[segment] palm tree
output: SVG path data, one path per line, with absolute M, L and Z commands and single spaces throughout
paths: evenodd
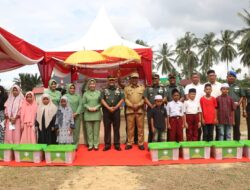
M 175 60 L 171 57 L 174 55 L 174 50 L 171 49 L 173 48 L 166 43 L 162 43 L 164 44 L 160 45 L 159 50 L 155 52 L 155 58 L 156 68 L 158 71 L 161 67 L 161 74 L 167 74 L 173 72 L 175 70 L 173 64 L 171 63 Z
M 215 48 L 218 44 L 218 40 L 215 40 L 215 34 L 211 32 L 211 33 L 205 35 L 202 39 L 199 40 L 198 46 L 199 52 L 198 54 L 201 55 L 201 60 L 200 58 L 201 66 L 202 73 L 206 73 L 213 65 L 215 62 L 217 65 L 219 58 L 219 54 Z
M 243 36 L 240 43 L 238 47 L 239 53 L 242 57 L 241 58 L 241 62 L 242 62 L 244 66 L 250 66 L 250 13 L 246 10 L 244 8 L 244 13 L 246 14 L 240 13 L 238 13 L 238 14 L 246 24 L 247 26 L 247 27 L 237 31 L 236 34 L 236 36 L 240 36 L 239 35 Z
M 187 32 L 183 38 L 177 40 L 177 44 L 176 49 L 177 56 L 176 59 L 178 66 L 182 66 L 183 70 L 183 74 L 186 78 L 190 78 L 193 71 L 195 71 L 198 65 L 198 57 L 194 50 L 197 46 L 198 40 L 193 33 Z
M 138 39 L 134 42 L 137 44 L 148 47 L 150 46 L 146 43 L 148 42 L 143 41 L 145 40 Z
M 237 57 L 237 53 L 235 49 L 234 48 L 235 45 L 238 45 L 235 42 L 236 36 L 235 36 L 233 31 L 229 30 L 224 30 L 226 31 L 221 31 L 221 39 L 219 41 L 219 45 L 220 43 L 221 47 L 219 51 L 220 56 L 220 60 L 224 62 L 225 60 L 227 63 L 227 71 L 229 70 L 229 66 L 228 63 L 233 61 L 233 59 Z
M 36 74 L 35 75 L 27 73 L 19 73 L 19 78 L 14 78 L 13 82 L 21 87 L 24 93 L 28 91 L 31 91 L 33 88 L 42 83 L 41 81 L 41 77 Z
M 249 32 L 250 32 L 250 14 L 247 10 L 243 9 L 244 13 L 238 13 L 238 16 L 244 21 L 247 26 L 248 27 L 239 30 L 235 32 L 235 34 L 236 36 L 243 35 Z

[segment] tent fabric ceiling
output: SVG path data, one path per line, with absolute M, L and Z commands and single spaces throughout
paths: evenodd
M 152 80 L 152 49 L 123 39 L 116 31 L 108 18 L 104 9 L 101 9 L 95 20 L 87 33 L 81 39 L 61 47 L 60 47 L 53 51 L 45 51 L 33 45 L 14 35 L 0 27 L 0 72 L 3 72 L 15 69 L 26 65 L 37 64 L 45 87 L 48 87 L 48 82 L 52 74 L 53 69 L 63 76 L 65 76 L 71 72 L 72 80 L 76 79 L 78 72 L 89 77 L 104 78 L 111 73 L 114 74 L 122 74 L 119 76 L 126 76 L 130 73 L 136 70 L 139 72 L 141 78 L 146 79 L 148 84 L 151 84 Z M 123 45 L 133 49 L 141 56 L 141 63 L 139 64 L 130 63 L 121 65 L 108 69 L 109 62 L 107 65 L 107 69 L 99 68 L 100 69 L 86 68 L 74 68 L 76 67 L 62 65 L 60 62 L 64 61 L 69 55 L 76 51 L 84 49 L 89 50 L 93 50 L 100 52 L 114 45 Z

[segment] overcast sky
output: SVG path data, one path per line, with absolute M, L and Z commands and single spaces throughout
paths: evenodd
M 244 23 L 237 15 L 237 13 L 249 8 L 249 0 L 118 0 L 91 0 L 20 0 L 0 0 L 0 26 L 29 42 L 45 50 L 54 49 L 78 39 L 84 35 L 97 15 L 101 7 L 105 8 L 108 15 L 115 28 L 120 35 L 126 39 L 133 41 L 137 39 L 143 39 L 156 50 L 160 43 L 166 42 L 170 44 L 174 45 L 177 39 L 181 37 L 188 31 L 195 33 L 198 37 L 202 37 L 205 33 L 214 32 L 219 36 L 221 30 L 229 29 L 236 30 L 244 27 Z M 35 66 L 10 72 L 7 74 L 0 73 L 0 77 L 2 80 L 1 85 L 5 80 L 5 85 L 10 84 L 13 78 L 17 76 L 18 72 L 34 71 Z M 220 76 L 225 77 L 224 66 L 220 63 L 221 67 L 215 66 L 221 69 L 217 72 Z M 240 67 L 238 59 L 232 65 L 237 68 Z

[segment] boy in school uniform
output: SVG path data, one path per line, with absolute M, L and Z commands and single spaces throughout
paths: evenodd
M 208 83 L 206 85 L 205 83 L 204 91 L 206 95 L 203 96 L 200 100 L 200 104 L 202 111 L 202 115 L 201 119 L 203 128 L 203 140 L 206 141 L 213 141 L 214 126 L 218 123 L 217 118 L 217 102 L 215 97 L 211 96 L 212 92 L 212 85 Z
M 196 90 L 195 88 L 190 88 L 188 94 L 188 100 L 185 101 L 184 104 L 185 121 L 186 133 L 187 141 L 197 141 L 198 139 L 198 130 L 201 126 L 201 112 L 200 103 L 196 101 L 195 102 Z
M 165 107 L 164 109 L 163 97 L 160 95 L 156 95 L 154 99 L 155 99 L 155 106 L 152 110 L 151 115 L 151 120 L 150 118 L 151 124 L 153 135 L 153 142 L 161 142 L 162 140 L 162 136 L 165 130 L 166 130 L 167 118 L 167 113 Z
M 180 93 L 177 89 L 173 89 L 175 90 L 172 90 L 172 94 L 173 100 L 168 103 L 166 107 L 168 118 L 167 117 L 168 130 L 169 134 L 168 137 L 168 141 L 175 141 L 179 142 L 183 141 L 183 137 L 184 119 L 184 108 L 183 104 L 180 100 Z
M 227 83 L 223 83 L 221 87 L 221 92 L 222 92 L 221 96 L 217 97 L 217 107 L 219 132 L 220 131 L 219 135 L 219 139 L 220 141 L 227 140 L 231 140 L 231 129 L 234 124 L 234 102 L 232 98 L 228 95 L 229 91 L 229 86 Z

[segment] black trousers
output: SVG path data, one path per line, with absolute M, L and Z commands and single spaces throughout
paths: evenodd
M 220 130 L 218 125 L 215 126 L 216 131 L 215 129 L 216 133 L 216 135 L 215 140 L 218 141 L 219 141 Z
M 153 134 L 151 124 L 151 120 L 150 122 L 151 117 L 152 113 L 151 115 L 152 109 L 148 109 L 147 111 L 147 115 L 148 127 L 148 143 L 153 142 Z
M 111 146 L 111 125 L 113 125 L 114 141 L 114 145 L 116 146 L 120 146 L 120 109 L 119 109 L 112 113 L 110 112 L 105 108 L 103 108 L 103 114 L 104 132 L 104 138 L 105 146 Z
M 247 106 L 246 110 L 247 108 L 247 116 L 246 120 L 247 124 L 248 136 L 248 140 L 250 140 L 250 103 L 248 103 Z
M 241 114 L 240 116 L 241 113 L 239 105 L 235 111 L 235 125 L 233 125 L 233 140 L 235 140 L 239 141 L 241 136 L 240 129 L 240 118 Z
M 198 141 L 201 141 L 202 133 L 202 127 L 198 128 Z
M 205 124 L 203 127 L 203 141 L 213 141 L 214 126 L 214 124 Z

